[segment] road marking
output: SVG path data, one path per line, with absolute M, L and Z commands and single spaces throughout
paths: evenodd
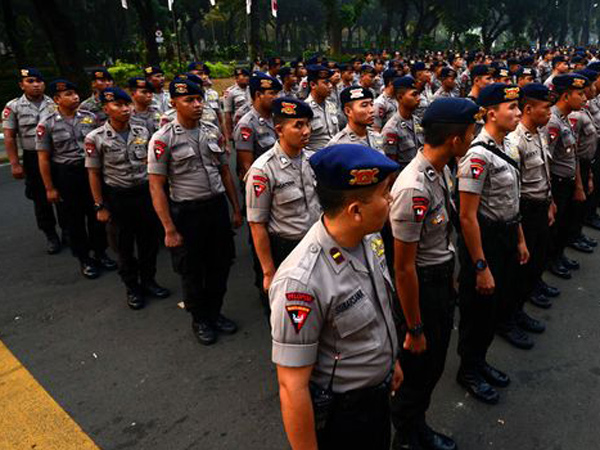
M 2 342 L 0 344 L 0 449 L 76 450 L 99 449 L 89 437 L 43 388 Z

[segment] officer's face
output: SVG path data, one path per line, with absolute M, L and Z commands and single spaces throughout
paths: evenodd
M 451 90 L 455 88 L 456 84 L 456 78 L 452 76 L 449 76 L 444 79 L 442 83 L 446 89 Z
M 533 76 L 529 75 L 525 76 L 519 77 L 518 82 L 518 86 L 522 88 L 523 87 L 528 84 L 533 83 Z
M 490 84 L 492 84 L 493 80 L 491 75 L 482 75 L 484 76 L 479 76 L 475 78 L 474 83 L 476 85 L 481 89 Z
M 404 107 L 410 111 L 414 111 L 418 107 L 420 103 L 420 95 L 417 89 L 408 89 L 400 98 L 400 102 Z
M 97 79 L 92 81 L 92 89 L 97 92 L 102 92 L 107 88 L 111 86 L 111 82 L 109 80 L 105 79 Z
M 324 98 L 330 95 L 330 94 L 332 90 L 332 85 L 330 80 L 328 79 L 320 79 L 315 82 L 313 82 L 314 89 L 317 96 Z
M 132 91 L 132 97 L 134 101 L 144 106 L 149 106 L 152 102 L 153 97 L 153 93 L 149 90 L 144 88 L 139 88 Z
M 269 89 L 262 92 L 260 97 L 260 101 L 261 107 L 265 109 L 266 110 L 271 110 L 273 100 L 277 98 L 279 91 Z
M 292 87 L 296 85 L 298 80 L 297 79 L 296 75 L 292 74 L 288 75 L 285 80 L 286 85 Z
M 369 88 L 372 86 L 374 77 L 372 73 L 364 73 L 361 78 L 361 83 L 363 87 Z
M 347 106 L 347 113 L 349 121 L 361 126 L 371 126 L 374 122 L 374 105 L 372 99 L 363 99 L 365 100 L 355 101 L 351 103 Z
M 350 70 L 346 70 L 348 71 L 343 71 L 341 74 L 342 80 L 347 83 L 352 81 L 353 79 L 353 72 Z
M 567 63 L 565 62 L 560 62 L 556 64 L 555 69 L 558 73 L 566 73 L 569 69 L 569 67 Z
M 354 61 L 353 64 L 353 68 L 355 72 L 358 72 L 360 69 L 361 65 L 361 61 Z
M 298 65 L 297 67 L 297 71 L 298 77 L 302 78 L 306 76 L 307 75 L 307 71 L 305 67 L 302 65 Z
M 44 92 L 45 88 L 45 83 L 41 79 L 33 77 L 23 78 L 19 84 L 24 93 L 29 97 L 37 97 L 41 96 Z
M 203 101 L 202 96 L 198 95 L 185 95 L 187 96 L 176 97 L 172 99 L 172 103 L 174 107 L 177 111 L 178 115 L 181 115 L 184 119 L 191 120 L 198 120 L 202 117 L 203 107 Z
M 583 107 L 587 99 L 585 93 L 583 89 L 575 89 L 577 90 L 572 90 L 567 94 L 566 99 L 569 106 L 572 110 L 581 110 Z
M 245 88 L 248 86 L 250 77 L 246 75 L 239 75 L 237 78 L 237 83 L 241 88 Z
M 114 121 L 124 123 L 128 121 L 130 117 L 131 113 L 131 104 L 123 100 L 119 100 L 111 102 L 104 105 L 104 110 L 108 117 Z
M 165 79 L 164 78 L 164 74 L 158 74 L 150 75 L 147 79 L 154 87 L 154 88 L 158 90 L 163 88 Z
M 495 109 L 494 121 L 499 129 L 504 132 L 510 132 L 514 130 L 517 126 L 522 115 L 520 110 L 518 106 L 518 102 L 516 99 L 515 101 L 507 102 L 499 104 L 496 110 Z
M 293 149 L 298 150 L 302 149 L 308 144 L 311 131 L 309 118 L 303 118 L 301 119 L 289 119 L 281 124 L 276 126 L 276 130 L 281 140 Z
M 80 100 L 79 96 L 75 90 L 66 90 L 68 91 L 58 92 L 54 99 L 58 106 L 65 109 L 70 110 L 74 110 L 79 106 Z
M 430 82 L 431 78 L 431 72 L 428 70 L 425 70 L 417 72 L 416 77 L 417 81 L 419 82 L 424 83 Z
M 551 117 L 551 102 L 536 101 L 529 103 L 525 106 L 525 112 L 529 117 L 535 126 L 542 127 L 546 125 L 549 121 Z
M 512 82 L 511 78 L 509 77 L 498 77 L 500 78 L 496 79 L 496 82 L 506 84 L 511 84 Z
M 330 79 L 333 84 L 338 84 L 341 78 L 341 75 L 339 70 L 337 69 L 333 69 L 333 73 Z

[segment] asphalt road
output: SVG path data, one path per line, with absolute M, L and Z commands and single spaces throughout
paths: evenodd
M 252 274 L 245 230 L 237 235 L 237 259 L 231 274 L 224 312 L 241 326 L 237 335 L 224 337 L 213 347 L 201 347 L 190 333 L 190 317 L 177 306 L 181 291 L 166 251 L 160 252 L 158 280 L 175 292 L 170 299 L 151 301 L 145 309 L 133 312 L 125 304 L 124 289 L 115 273 L 108 273 L 91 282 L 80 277 L 76 261 L 67 250 L 53 257 L 45 254 L 43 237 L 35 228 L 32 206 L 24 197 L 22 184 L 12 180 L 6 166 L 0 169 L 0 338 L 58 403 L 102 449 L 288 449 L 280 418 L 275 372 L 270 360 L 270 342 L 267 324 L 251 282 Z M 455 330 L 445 374 L 436 392 L 428 420 L 434 427 L 455 437 L 461 450 L 497 449 L 502 450 L 594 450 L 600 448 L 600 429 L 596 423 L 600 415 L 600 297 L 596 288 L 600 266 L 599 255 L 577 255 L 583 267 L 569 283 L 547 277 L 564 291 L 550 311 L 528 309 L 548 323 L 548 332 L 536 338 L 536 347 L 530 351 L 515 350 L 497 338 L 490 352 L 490 361 L 510 374 L 514 383 L 503 391 L 499 406 L 487 406 L 474 401 L 454 382 L 457 366 Z M 592 237 L 600 238 L 600 233 L 587 230 Z

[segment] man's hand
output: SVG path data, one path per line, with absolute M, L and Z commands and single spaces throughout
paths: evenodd
M 518 258 L 520 265 L 524 265 L 528 263 L 530 256 L 527 246 L 525 242 L 520 242 L 517 247 L 518 253 Z
M 593 193 L 594 189 L 594 181 L 593 174 L 590 173 L 590 175 L 588 181 L 587 191 L 588 195 Z
M 548 214 L 548 222 L 549 226 L 552 226 L 555 222 L 557 208 L 555 203 L 552 201 L 549 207 Z
M 414 354 L 418 354 L 423 353 L 427 349 L 427 345 L 425 336 L 423 333 L 417 337 L 412 336 L 408 331 L 405 336 L 405 340 L 403 346 L 404 349 Z
M 476 281 L 476 290 L 479 294 L 484 295 L 490 295 L 494 293 L 495 287 L 495 281 L 489 267 L 484 270 L 477 272 Z
M 391 387 L 392 395 L 395 395 L 395 393 L 399 388 L 402 383 L 404 378 L 402 369 L 401 368 L 399 361 L 397 359 L 394 366 L 394 370 Z
M 14 179 L 23 179 L 25 175 L 25 173 L 23 167 L 20 163 L 14 163 L 16 164 L 11 164 L 11 172 Z
M 232 225 L 234 229 L 237 229 L 241 227 L 243 223 L 243 218 L 241 213 L 239 210 L 233 212 L 233 216 Z
M 586 198 L 586 196 L 583 188 L 579 187 L 577 188 L 576 188 L 574 193 L 573 200 L 576 202 L 585 202 Z
M 111 216 L 109 211 L 105 208 L 104 208 L 96 212 L 97 218 L 97 220 L 102 223 L 107 223 L 110 219 Z
M 268 293 L 270 286 L 272 283 L 274 277 L 274 273 L 268 273 L 263 275 L 263 287 L 264 291 Z
M 176 231 L 178 230 L 173 230 L 171 231 L 167 231 L 165 234 L 165 246 L 168 248 L 172 248 L 181 246 L 183 243 L 183 237 Z
M 60 202 L 60 196 L 58 190 L 54 188 L 52 188 L 46 190 L 46 195 L 48 202 L 52 203 L 56 203 Z

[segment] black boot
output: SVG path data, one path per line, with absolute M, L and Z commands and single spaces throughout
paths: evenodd
M 47 244 L 46 245 L 46 250 L 49 255 L 53 255 L 59 253 L 61 249 L 61 244 L 60 239 L 56 232 L 53 230 L 50 232 L 46 233 Z
M 457 445 L 453 439 L 441 433 L 435 431 L 424 422 L 419 428 L 418 434 L 419 436 L 419 440 L 423 448 L 427 450 L 457 450 Z
M 170 290 L 161 286 L 157 284 L 155 280 L 150 280 L 142 283 L 142 290 L 144 294 L 150 296 L 162 299 L 168 298 L 171 294 Z
M 143 295 L 140 286 L 137 285 L 133 286 L 127 286 L 127 303 L 130 308 L 134 310 L 138 310 L 143 308 L 145 304 Z

